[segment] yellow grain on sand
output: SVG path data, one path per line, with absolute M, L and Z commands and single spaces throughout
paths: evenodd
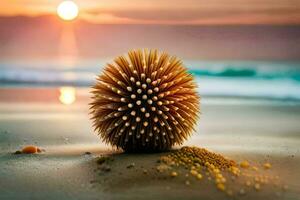
M 244 190 L 245 185 L 249 187 L 252 186 L 257 191 L 261 190 L 262 186 L 268 183 L 271 178 L 270 176 L 259 174 L 257 167 L 253 166 L 252 167 L 248 161 L 241 161 L 238 166 L 236 161 L 227 158 L 220 154 L 209 151 L 204 148 L 192 147 L 182 147 L 181 149 L 172 152 L 164 156 L 160 157 L 160 163 L 158 167 L 157 166 L 158 171 L 162 172 L 166 170 L 172 169 L 171 178 L 179 175 L 174 169 L 181 167 L 190 171 L 186 175 L 186 177 L 190 176 L 195 178 L 199 181 L 203 179 L 202 173 L 206 175 L 207 180 L 211 181 L 213 178 L 216 188 L 229 196 L 235 195 L 230 184 L 234 184 L 235 188 L 239 188 L 235 192 L 240 195 L 246 195 L 245 188 Z M 234 180 L 242 176 L 247 180 L 244 183 L 234 181 L 229 183 L 226 178 L 229 172 L 230 180 Z M 261 166 L 266 169 L 270 169 L 272 164 L 266 163 Z M 253 177 L 254 181 L 253 185 L 248 179 Z M 190 185 L 191 183 L 188 179 L 185 183 L 186 185 Z M 243 173 L 240 171 L 243 170 Z

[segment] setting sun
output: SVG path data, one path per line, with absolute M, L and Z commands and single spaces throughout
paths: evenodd
M 57 8 L 57 13 L 60 18 L 64 20 L 69 21 L 75 19 L 78 15 L 78 6 L 72 1 L 62 1 Z

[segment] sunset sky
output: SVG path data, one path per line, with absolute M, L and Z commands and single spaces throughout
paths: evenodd
M 287 24 L 300 24 L 300 0 L 208 0 L 146 0 L 74 0 L 78 5 L 80 10 L 79 19 L 84 19 L 90 22 L 96 23 L 113 24 L 278 24 L 282 25 Z M 0 16 L 15 16 L 19 15 L 26 16 L 35 16 L 55 14 L 57 6 L 62 0 L 1 0 L 0 5 Z
M 64 16 L 72 9 L 62 9 L 61 15 L 57 13 L 63 0 L 0 0 L 0 59 L 25 57 L 30 59 L 63 57 L 80 58 L 105 58 L 115 56 L 134 48 L 158 48 L 189 59 L 233 59 L 256 60 L 299 60 L 300 42 L 300 0 L 171 0 L 74 0 L 76 9 L 75 18 L 71 19 L 72 23 L 66 22 Z

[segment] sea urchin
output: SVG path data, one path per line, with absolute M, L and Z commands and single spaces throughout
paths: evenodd
M 193 78 L 187 71 L 180 60 L 175 57 L 171 57 L 166 53 L 160 53 L 156 50 L 133 50 L 128 53 L 128 57 L 119 56 L 114 60 L 115 64 L 107 64 L 102 73 L 97 78 L 97 82 L 93 87 L 92 94 L 91 111 L 94 128 L 100 135 L 103 141 L 126 151 L 157 151 L 166 150 L 175 144 L 181 144 L 191 133 L 198 117 L 200 107 L 199 102 L 199 98 Z

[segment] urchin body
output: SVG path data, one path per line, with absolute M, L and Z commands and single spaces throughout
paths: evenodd
M 128 57 L 121 56 L 116 58 L 114 64 L 108 64 L 103 71 L 103 73 L 98 76 L 97 81 L 93 88 L 92 94 L 91 111 L 93 122 L 95 129 L 100 135 L 103 141 L 126 151 L 157 151 L 166 150 L 176 144 L 181 144 L 191 133 L 198 117 L 200 108 L 199 103 L 199 98 L 193 78 L 187 71 L 180 60 L 165 53 L 159 54 L 156 50 L 146 51 L 137 50 L 128 52 Z

